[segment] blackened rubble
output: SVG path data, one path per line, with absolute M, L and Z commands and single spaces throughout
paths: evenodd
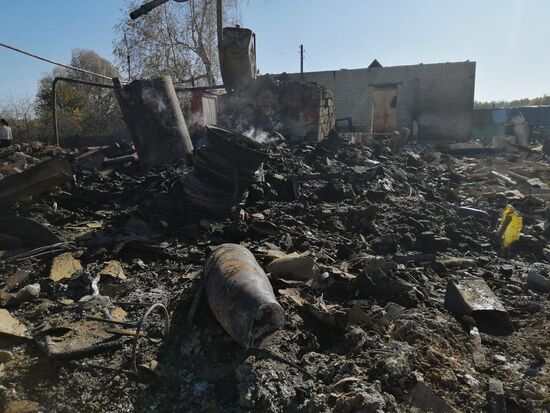
M 265 182 L 252 182 L 246 199 L 223 218 L 215 219 L 186 200 L 184 184 L 193 167 L 187 165 L 143 172 L 133 158 L 85 165 L 82 153 L 62 153 L 73 162 L 77 182 L 63 185 L 31 203 L 15 203 L 3 215 L 31 218 L 60 238 L 54 247 L 37 247 L 14 235 L 0 262 L 3 299 L 29 285 L 40 285 L 39 295 L 6 308 L 14 330 L 1 336 L 0 409 L 17 400 L 33 400 L 45 411 L 192 411 L 335 412 L 482 411 L 501 405 L 513 413 L 549 410 L 548 337 L 549 293 L 531 280 L 549 276 L 548 190 L 523 180 L 509 187 L 490 171 L 511 172 L 548 183 L 548 159 L 540 153 L 503 154 L 492 158 L 453 157 L 426 149 L 393 155 L 390 141 L 353 145 L 334 135 L 331 142 L 263 147 L 270 155 L 264 163 Z M 246 348 L 234 341 L 215 318 L 202 291 L 204 264 L 212 246 L 233 242 L 248 248 L 265 271 L 272 260 L 296 253 L 314 260 L 305 278 L 278 274 L 270 279 L 277 301 L 284 309 L 285 323 L 264 348 Z M 478 328 L 476 316 L 451 313 L 444 304 L 448 284 L 474 278 L 484 281 L 506 311 L 513 330 L 491 335 Z M 59 154 L 54 148 L 36 144 L 1 150 L 2 175 L 13 174 Z M 510 203 L 523 218 L 522 236 L 509 249 L 502 249 L 495 234 L 503 208 Z M 151 313 L 137 353 L 138 374 L 133 373 L 131 355 L 136 323 L 151 303 L 166 303 L 172 316 L 171 331 L 164 337 L 162 314 Z M 66 252 L 82 265 L 65 279 L 50 279 L 52 260 Z M 61 348 L 72 347 L 82 351 L 62 360 L 47 355 L 42 343 Z M 104 269 L 114 261 L 120 264 L 124 278 Z M 113 158 L 113 148 L 98 149 L 102 157 Z

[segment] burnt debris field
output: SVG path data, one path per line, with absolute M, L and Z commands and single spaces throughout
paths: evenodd
M 310 144 L 260 143 L 224 134 L 225 144 L 264 161 L 248 182 L 247 191 L 235 191 L 237 207 L 226 209 L 227 199 L 213 196 L 224 189 L 222 173 L 200 167 L 209 156 L 197 149 L 193 165 L 142 171 L 130 144 L 70 152 L 45 144 L 22 144 L 1 151 L 2 174 L 22 181 L 0 189 L 18 202 L 7 206 L 0 227 L 2 247 L 1 402 L 6 407 L 46 411 L 187 411 L 346 412 L 439 411 L 543 412 L 549 408 L 549 358 L 548 189 L 548 160 L 542 152 L 445 153 L 424 147 L 393 155 L 389 140 L 369 140 L 357 145 L 333 132 L 327 140 Z M 237 272 L 231 262 L 207 262 L 213 251 L 223 257 L 223 244 L 239 244 L 252 253 L 243 257 L 268 284 L 247 283 L 239 292 L 239 278 L 250 277 L 250 267 Z M 188 181 L 206 179 L 218 189 L 209 195 L 190 197 Z M 275 306 L 257 314 L 257 290 L 271 296 Z M 233 278 L 209 286 L 209 276 L 226 269 Z M 517 215 L 522 218 L 520 235 L 513 234 Z M 501 216 L 507 205 L 514 218 Z M 505 247 L 509 234 L 515 241 Z M 143 315 L 157 303 L 146 319 Z

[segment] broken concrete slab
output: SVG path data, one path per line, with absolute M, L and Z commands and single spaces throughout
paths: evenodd
M 504 307 L 483 279 L 465 279 L 460 281 L 451 281 L 447 284 L 447 288 L 445 298 L 445 307 L 457 317 L 469 316 L 473 317 L 480 331 L 496 334 L 510 334 L 513 330 L 508 313 Z
M 484 371 L 487 367 L 488 363 L 485 349 L 482 343 L 481 335 L 478 328 L 474 326 L 470 329 L 469 334 L 470 349 L 472 354 L 472 358 L 475 368 L 480 371 Z
M 28 200 L 48 192 L 58 186 L 71 181 L 73 178 L 73 173 L 70 162 L 66 159 L 59 159 L 55 158 L 36 165 L 20 173 L 8 176 L 0 181 L 0 204 L 8 204 L 20 201 Z
M 125 310 L 120 307 L 115 307 L 115 308 L 111 310 L 110 314 L 112 318 L 113 319 L 119 321 L 123 321 L 126 319 L 127 313 Z

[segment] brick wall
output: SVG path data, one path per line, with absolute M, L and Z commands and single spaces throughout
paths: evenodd
M 372 119 L 372 95 L 373 87 L 394 84 L 397 89 L 397 127 L 408 127 L 412 129 L 413 121 L 417 119 L 419 126 L 419 140 L 448 140 L 469 138 L 471 133 L 471 113 L 473 108 L 475 79 L 475 62 L 450 63 L 428 64 L 317 72 L 304 73 L 304 80 L 318 83 L 332 90 L 334 94 L 334 101 L 337 118 L 351 117 L 356 130 L 370 132 Z M 281 78 L 293 80 L 301 80 L 301 74 L 281 74 Z
M 288 139 L 298 141 L 308 140 L 313 141 L 323 140 L 335 125 L 334 105 L 332 91 L 324 87 L 308 82 L 284 81 L 278 81 L 268 77 L 263 77 L 253 81 L 229 94 L 223 95 L 218 98 L 218 117 L 219 125 L 245 133 L 250 128 L 281 132 Z

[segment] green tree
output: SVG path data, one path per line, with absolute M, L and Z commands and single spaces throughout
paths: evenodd
M 543 96 L 530 99 L 528 98 L 519 99 L 508 101 L 503 100 L 497 101 L 477 101 L 473 104 L 475 109 L 500 108 L 507 108 L 523 106 L 531 106 L 546 105 L 550 105 L 550 95 L 544 94 Z
M 43 130 L 41 130 L 40 125 L 35 116 L 34 109 L 34 102 L 32 97 L 28 96 L 12 96 L 5 97 L 0 103 L 0 117 L 6 119 L 12 129 L 13 135 L 16 142 L 40 140 L 43 134 Z
M 121 128 L 121 117 L 116 99 L 112 90 L 69 83 L 59 82 L 57 88 L 57 102 L 58 124 L 60 132 L 63 136 L 105 136 L 115 134 Z M 52 83 L 55 77 L 60 76 L 109 84 L 110 80 L 64 68 L 56 68 L 40 79 L 35 105 L 36 113 L 45 130 L 48 131 L 47 136 L 51 138 L 53 134 L 52 127 Z M 72 53 L 70 65 L 109 77 L 117 77 L 117 71 L 111 63 L 91 50 L 75 49 Z

